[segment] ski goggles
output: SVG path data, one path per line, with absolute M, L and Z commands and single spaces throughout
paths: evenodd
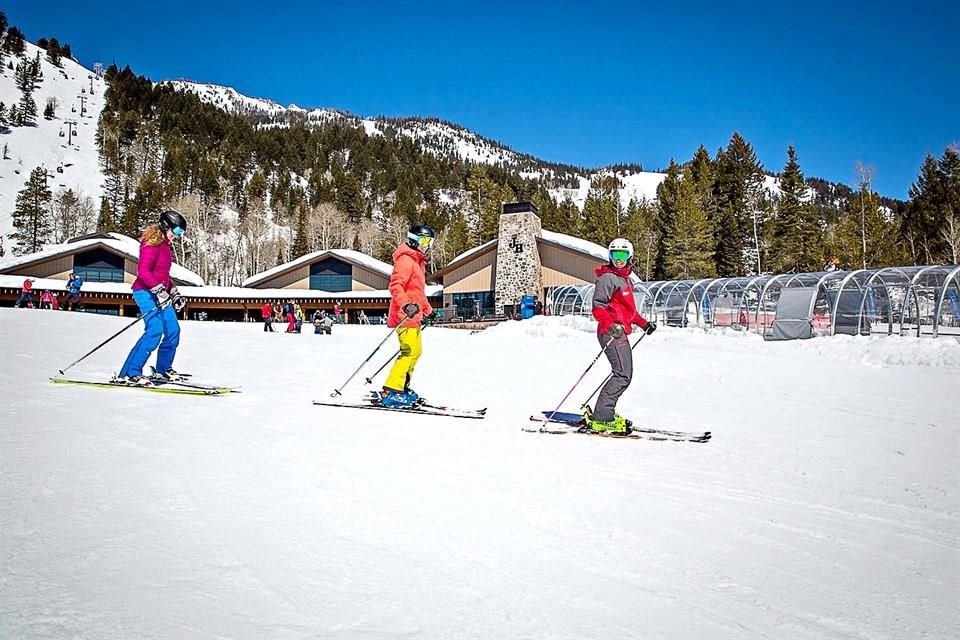
M 618 261 L 623 262 L 628 262 L 631 256 L 629 251 L 623 250 L 613 250 L 609 252 L 610 260 L 614 262 Z
M 420 236 L 413 234 L 408 233 L 408 239 L 415 241 L 422 248 L 428 248 L 432 245 L 434 241 L 434 237 L 424 236 Z
M 175 237 L 179 237 L 183 235 L 184 233 L 184 229 L 178 226 L 172 228 L 172 232 Z

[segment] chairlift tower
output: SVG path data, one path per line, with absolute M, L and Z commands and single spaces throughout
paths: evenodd
M 74 128 L 77 124 L 77 122 L 72 120 L 65 120 L 63 124 L 67 125 L 68 140 L 67 147 L 71 146 L 72 142 L 72 138 L 76 133 Z

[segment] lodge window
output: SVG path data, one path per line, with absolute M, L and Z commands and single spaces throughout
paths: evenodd
M 310 279 L 309 289 L 314 290 L 321 290 L 331 292 L 352 291 L 352 266 L 334 258 L 328 258 L 315 263 L 310 266 Z
M 471 318 L 489 316 L 494 315 L 495 303 L 494 291 L 488 291 L 486 292 L 458 293 L 452 294 L 452 304 L 455 309 L 455 315 L 464 318 Z
M 75 255 L 73 271 L 87 282 L 113 282 L 122 283 L 124 279 L 124 258 L 103 249 L 96 249 Z

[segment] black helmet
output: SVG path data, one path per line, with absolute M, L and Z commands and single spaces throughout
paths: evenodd
M 158 223 L 160 228 L 164 233 L 167 231 L 178 227 L 185 232 L 187 228 L 187 223 L 184 217 L 178 212 L 174 210 L 165 210 L 160 214 Z
M 407 237 L 407 244 L 413 248 L 419 249 L 421 246 L 426 247 L 431 246 L 436 237 L 434 230 L 429 225 L 413 225 L 409 227 Z M 424 241 L 427 237 L 430 240 Z

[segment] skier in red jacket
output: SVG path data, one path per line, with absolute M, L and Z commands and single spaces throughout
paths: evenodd
M 597 336 L 612 367 L 612 375 L 599 393 L 594 412 L 587 408 L 584 417 L 585 424 L 594 431 L 625 435 L 631 431 L 625 418 L 615 413 L 617 401 L 631 382 L 633 373 L 632 350 L 627 336 L 631 333 L 633 324 L 650 334 L 657 329 L 656 323 L 645 319 L 637 310 L 631 281 L 633 249 L 632 243 L 624 238 L 615 238 L 608 247 L 609 262 L 598 267 L 595 272 L 597 276 L 594 290 L 592 312 L 598 323 Z

